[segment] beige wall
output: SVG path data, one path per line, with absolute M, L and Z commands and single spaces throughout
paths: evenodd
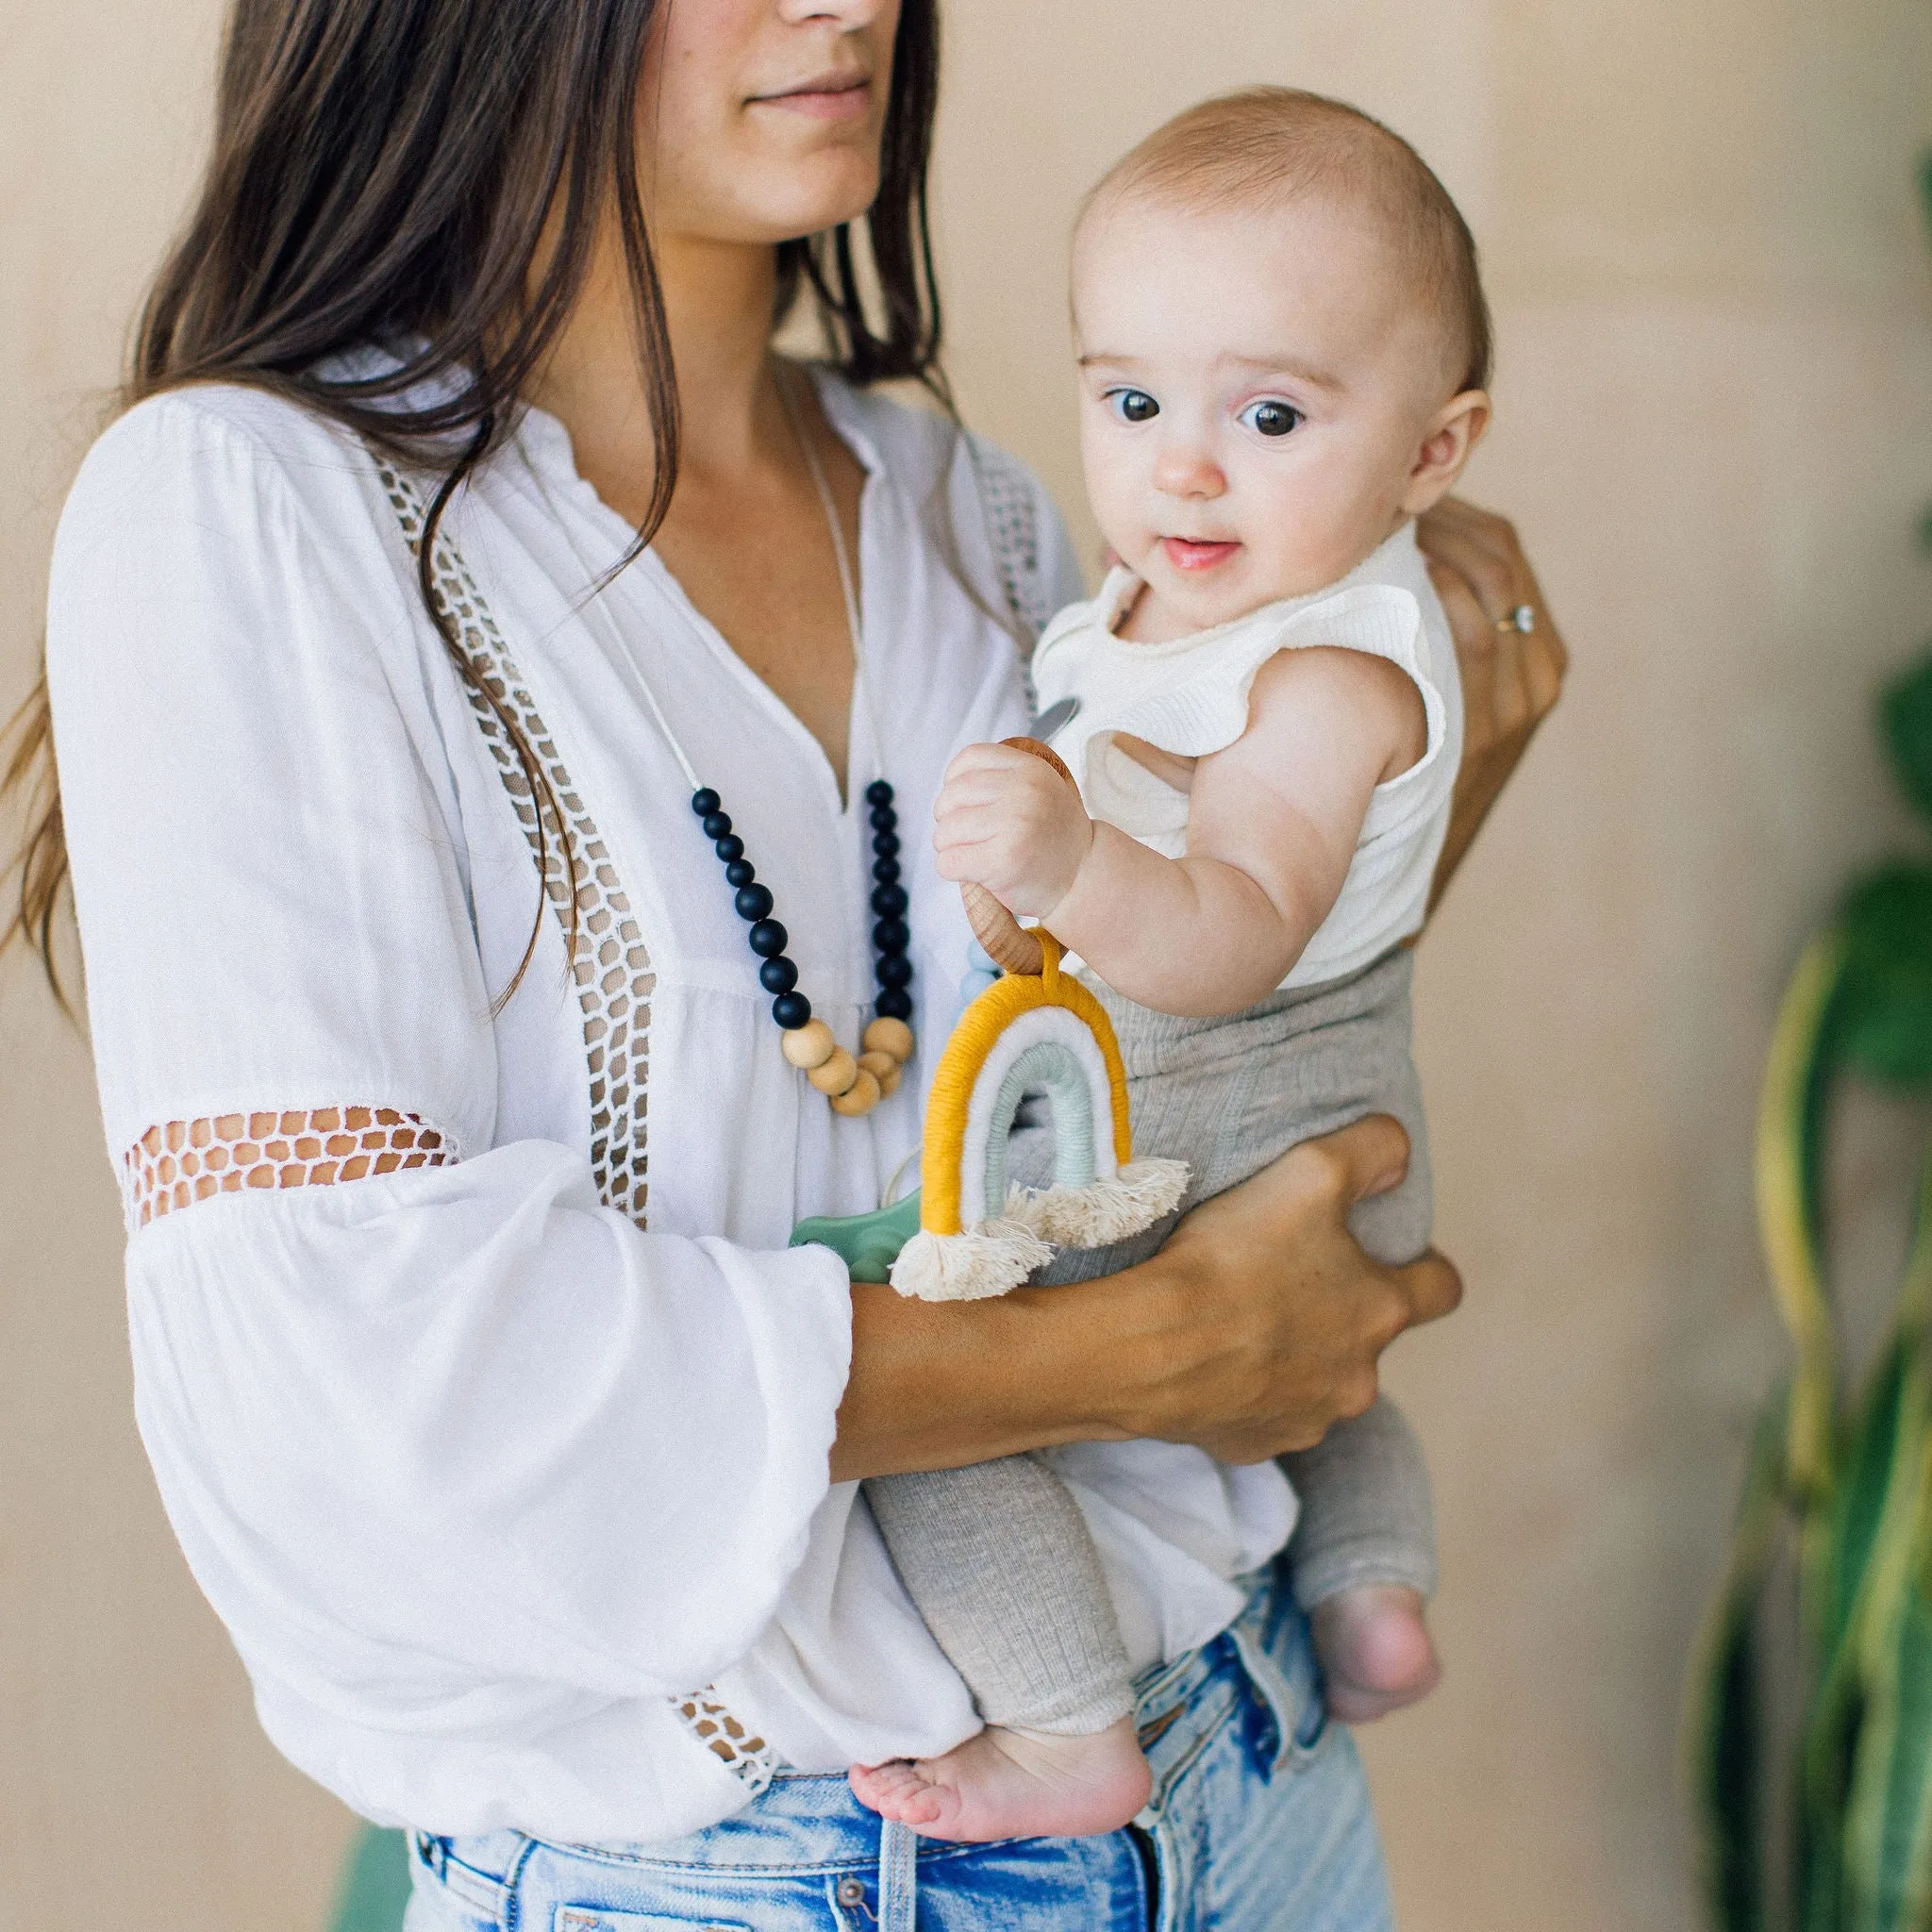
M 1932 120 L 1932 14 L 1907 0 L 954 0 L 939 211 L 959 389 L 973 419 L 1034 459 L 1076 507 L 1062 350 L 1061 244 L 1074 195 L 1158 116 L 1213 88 L 1264 76 L 1339 91 L 1393 120 L 1436 161 L 1483 238 L 1501 327 L 1501 423 L 1471 488 L 1519 516 L 1576 651 L 1574 688 L 1425 949 L 1421 1041 L 1438 1138 L 1441 1235 L 1470 1279 L 1466 1311 L 1398 1351 L 1390 1373 L 1429 1437 L 1441 1497 L 1447 1683 L 1434 1701 L 1370 1740 L 1405 1924 L 1416 1932 L 1618 1932 L 1690 1924 L 1674 1790 L 1673 1720 L 1686 1649 L 1722 1547 L 1748 1411 L 1777 1359 L 1752 1241 L 1745 1158 L 1757 1062 L 1782 973 L 1846 866 L 1900 832 L 1868 739 L 1867 691 L 1931 630 L 1932 589 L 1909 536 L 1932 479 L 1932 310 L 1907 177 Z M 129 1424 L 113 1206 L 81 1049 L 15 974 L 0 1018 L 0 1927 L 314 1925 L 346 1822 L 259 1740 L 239 1673 L 169 1543 Z M 0 48 L 0 697 L 26 681 L 47 531 L 135 293 L 191 179 L 213 35 L 214 0 L 13 8 Z

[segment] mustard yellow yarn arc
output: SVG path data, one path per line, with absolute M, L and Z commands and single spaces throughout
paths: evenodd
M 1125 1072 L 1115 1035 L 1105 1009 L 1078 981 L 1060 972 L 1061 947 L 1043 930 L 1037 932 L 1044 958 L 1039 975 L 1006 975 L 975 999 L 961 1017 L 942 1055 L 928 1095 L 922 1168 L 922 1229 L 936 1236 L 960 1234 L 961 1174 L 969 1111 L 974 1088 L 991 1052 L 1005 1030 L 1025 1012 L 1050 1007 L 1065 1008 L 1082 1021 L 1099 1044 L 1108 1077 L 1114 1150 L 1118 1164 L 1124 1167 L 1133 1157 Z M 995 1215 L 1001 1204 L 988 1204 Z

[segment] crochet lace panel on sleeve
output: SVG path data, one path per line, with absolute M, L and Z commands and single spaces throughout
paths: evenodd
M 450 1138 L 417 1115 L 385 1108 L 351 1106 L 310 1110 L 238 1113 L 154 1124 L 122 1157 L 124 1208 L 130 1230 L 219 1194 L 326 1185 L 453 1162 L 459 1157 Z
M 576 947 L 572 966 L 581 1011 L 591 1107 L 591 1167 L 602 1199 L 643 1226 L 647 1201 L 647 1085 L 650 1007 L 656 980 L 647 950 L 609 852 L 570 775 L 471 572 L 446 536 L 439 531 L 432 569 L 433 598 L 491 695 L 514 715 L 547 775 L 579 860 Z M 563 827 L 538 800 L 495 710 L 482 694 L 466 687 L 468 699 L 539 868 L 543 890 L 566 936 L 570 928 L 571 891 L 563 855 Z M 768 1786 L 779 1762 L 775 1750 L 726 1708 L 708 1687 L 669 1700 L 688 1733 L 755 1793 Z M 427 512 L 416 485 L 380 456 L 376 470 L 412 556 L 419 557 Z
M 577 859 L 575 948 L 572 968 L 582 1015 L 591 1113 L 591 1165 L 602 1200 L 643 1225 L 647 1201 L 647 1089 L 649 1020 L 656 975 L 629 899 L 620 883 L 608 850 L 563 760 L 468 566 L 444 532 L 439 531 L 432 567 L 433 599 L 491 697 L 513 715 L 541 765 L 567 822 L 570 845 Z M 540 871 L 542 887 L 568 941 L 572 894 L 564 856 L 565 833 L 547 802 L 541 808 L 498 713 L 481 692 L 466 685 L 466 694 Z M 419 556 L 427 511 L 418 488 L 386 458 L 376 458 L 378 475 L 412 556 Z
M 1046 606 L 1040 555 L 1038 511 L 1033 483 L 1020 463 L 998 447 L 973 437 L 970 441 L 993 558 L 1009 609 L 1030 644 L 1041 636 L 1053 613 Z
M 677 1714 L 694 1737 L 756 1793 L 766 1789 L 779 1765 L 778 1755 L 763 1738 L 755 1735 L 707 1690 L 673 1701 Z

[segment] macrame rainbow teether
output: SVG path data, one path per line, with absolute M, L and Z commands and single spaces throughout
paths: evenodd
M 982 888 L 967 887 L 968 913 L 982 944 L 1005 974 L 968 1006 L 941 1057 L 927 1100 L 918 1194 L 872 1215 L 805 1222 L 792 1242 L 820 1241 L 844 1255 L 857 1279 L 889 1279 L 901 1293 L 927 1300 L 975 1299 L 1008 1292 L 1051 1257 L 1054 1245 L 1101 1246 L 1144 1230 L 1179 1206 L 1189 1176 L 1184 1162 L 1133 1158 L 1125 1073 L 1107 1011 L 1085 987 L 1060 969 L 1061 948 L 1048 932 L 1024 929 Z M 1050 1100 L 1055 1156 L 1053 1179 L 1041 1190 L 1008 1183 L 1008 1144 L 1023 1097 L 1043 1091 Z M 1064 765 L 1037 740 L 1008 740 L 1008 743 L 1042 757 L 1072 782 Z

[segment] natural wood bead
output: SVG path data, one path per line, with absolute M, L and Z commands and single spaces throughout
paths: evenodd
M 895 1064 L 890 1074 L 880 1080 L 882 1097 L 891 1097 L 899 1088 L 902 1083 L 903 1075 L 901 1069 Z
M 858 1055 L 858 1064 L 878 1080 L 883 1090 L 889 1076 L 898 1074 L 900 1062 L 890 1054 L 877 1050 L 870 1050 Z
M 865 1028 L 862 1043 L 865 1049 L 887 1054 L 902 1065 L 912 1058 L 916 1041 L 911 1028 L 902 1020 L 878 1016 Z
M 821 1064 L 808 1070 L 808 1078 L 818 1091 L 828 1095 L 841 1095 L 852 1088 L 860 1071 L 853 1055 L 843 1048 L 835 1046 L 833 1053 Z
M 807 1071 L 820 1067 L 829 1060 L 837 1050 L 837 1042 L 829 1026 L 823 1019 L 813 1018 L 804 1027 L 783 1032 L 781 1038 L 784 1056 L 794 1066 Z
M 860 1068 L 853 1084 L 844 1093 L 831 1096 L 830 1105 L 835 1112 L 843 1116 L 856 1117 L 869 1114 L 879 1103 L 882 1096 L 880 1083 L 870 1072 Z

